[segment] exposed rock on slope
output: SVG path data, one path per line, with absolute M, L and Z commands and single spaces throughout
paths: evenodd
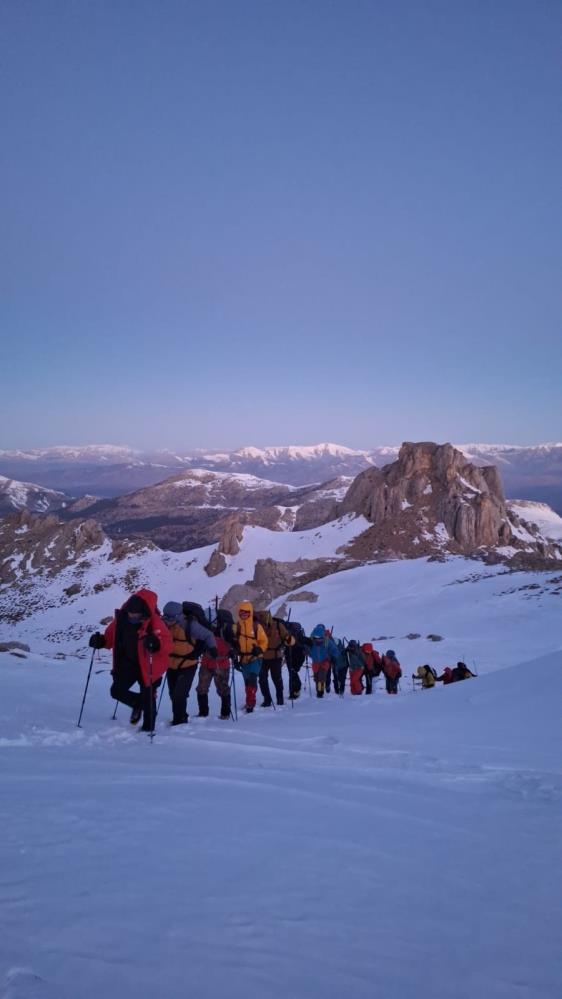
M 392 553 L 408 557 L 447 552 L 462 554 L 502 554 L 502 549 L 554 558 L 561 557 L 558 550 L 537 537 L 538 532 L 510 513 L 497 469 L 493 466 L 477 467 L 468 462 L 464 455 L 449 444 L 419 443 L 403 443 L 397 460 L 381 469 L 368 469 L 355 479 L 340 507 L 341 513 L 362 513 L 374 526 L 358 540 L 352 549 L 353 554 L 367 556 L 369 552 L 385 556 Z
M 109 536 L 149 540 L 167 550 L 180 551 L 221 541 L 234 516 L 239 518 L 241 524 L 260 526 L 273 530 L 299 530 L 325 523 L 335 517 L 337 502 L 343 498 L 351 480 L 344 478 L 317 486 L 300 489 L 259 479 L 253 476 L 194 469 L 179 473 L 156 485 L 110 500 L 97 501 L 86 507 L 82 504 L 69 508 L 68 517 L 89 515 L 100 522 Z
M 119 559 L 140 547 L 131 543 L 109 541 L 98 523 L 90 519 L 80 522 L 65 523 L 53 514 L 42 516 L 23 511 L 4 519 L 0 524 L 0 583 L 4 584 L 19 581 L 25 583 L 26 579 L 35 573 L 41 573 L 47 578 L 55 576 L 67 567 L 79 564 L 81 558 L 93 550 L 104 548 L 108 559 Z

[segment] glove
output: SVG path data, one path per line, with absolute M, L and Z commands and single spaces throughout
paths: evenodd
M 95 632 L 97 633 L 92 634 L 89 640 L 89 647 L 97 650 L 105 648 L 105 640 L 104 636 L 99 632 Z
M 208 647 L 206 651 L 207 651 L 208 656 L 213 659 L 217 659 L 218 657 L 218 652 L 216 648 L 217 647 Z
M 263 653 L 262 649 L 259 645 L 255 644 L 252 648 L 251 652 L 252 656 L 256 657 L 262 657 Z
M 145 649 L 150 653 L 154 653 L 159 651 L 161 647 L 160 641 L 156 635 L 153 634 L 149 634 L 144 637 L 143 641 Z

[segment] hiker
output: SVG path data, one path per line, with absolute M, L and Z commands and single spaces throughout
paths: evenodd
M 253 712 L 256 701 L 256 694 L 264 653 L 268 647 L 268 639 L 261 625 L 254 621 L 253 605 L 248 601 L 243 601 L 239 606 L 237 623 L 234 630 L 235 650 L 238 655 L 238 662 L 237 667 L 242 673 L 244 679 L 246 696 L 246 703 L 243 709 L 248 713 Z
M 184 613 L 184 605 L 170 600 L 164 607 L 163 616 L 173 638 L 173 648 L 170 656 L 167 673 L 167 684 L 173 711 L 172 726 L 188 724 L 187 702 L 197 669 L 199 657 L 204 649 L 209 656 L 216 658 L 217 650 L 215 639 L 208 627 L 204 627 L 193 615 Z M 186 603 L 186 607 L 192 606 Z
M 458 661 L 455 668 L 452 671 L 453 682 L 467 679 L 476 676 L 463 661 Z
M 318 699 L 324 696 L 327 673 L 338 658 L 338 648 L 323 624 L 319 624 L 313 630 L 310 637 L 305 640 L 308 650 L 308 654 L 311 659 L 317 695 Z
M 215 658 L 207 652 L 202 655 L 197 687 L 196 689 L 199 709 L 198 717 L 209 717 L 209 705 L 208 694 L 211 683 L 214 682 L 217 693 L 221 700 L 221 709 L 219 719 L 228 720 L 231 715 L 230 672 L 232 650 L 234 643 L 232 615 L 227 611 L 218 610 L 213 630 L 218 656 Z
M 401 668 L 394 651 L 389 649 L 382 658 L 382 671 L 385 677 L 387 693 L 396 695 L 398 691 L 398 683 L 402 673 Z
M 336 658 L 332 663 L 332 667 L 334 682 L 334 690 L 340 697 L 344 697 L 348 666 L 348 662 L 343 641 L 339 639 L 335 641 L 338 654 Z
M 150 590 L 143 588 L 126 600 L 121 609 L 115 610 L 115 615 L 103 634 L 96 632 L 90 637 L 89 646 L 94 649 L 109 649 L 113 650 L 111 697 L 131 708 L 130 723 L 136 725 L 142 717 L 142 731 L 150 732 L 154 730 L 156 715 L 156 691 L 167 668 L 169 656 L 172 649 L 172 638 L 157 609 L 157 594 Z M 130 691 L 135 684 L 139 685 L 140 693 Z
M 284 694 L 282 674 L 283 658 L 283 651 L 285 647 L 294 645 L 295 641 L 285 625 L 280 619 L 273 617 L 269 611 L 261 611 L 254 613 L 255 621 L 261 625 L 268 639 L 268 646 L 264 653 L 259 678 L 259 685 L 263 698 L 262 707 L 271 707 L 272 699 L 268 679 L 270 673 L 275 690 L 277 705 L 283 706 L 284 702 Z
M 295 640 L 295 644 L 285 646 L 285 660 L 287 665 L 289 676 L 289 699 L 294 700 L 300 696 L 302 685 L 299 673 L 306 659 L 307 653 L 306 647 L 304 643 L 305 635 L 304 630 L 298 622 L 287 621 L 286 624 L 287 629 Z
M 365 660 L 358 643 L 354 640 L 349 640 L 346 651 L 349 668 L 350 678 L 350 691 L 352 695 L 361 695 L 363 692 L 363 685 L 362 680 L 365 668 Z
M 364 677 L 365 681 L 365 693 L 369 696 L 373 691 L 373 679 L 379 676 L 382 668 L 382 662 L 380 654 L 373 647 L 372 643 L 363 643 L 361 650 L 365 663 Z
M 427 664 L 418 667 L 415 674 L 411 674 L 414 680 L 421 680 L 421 685 L 423 689 L 430 689 L 434 687 L 437 679 L 436 672 Z

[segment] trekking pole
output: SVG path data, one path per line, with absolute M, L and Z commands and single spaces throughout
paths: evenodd
M 91 675 L 95 653 L 96 649 L 92 649 L 92 654 L 89 666 L 86 683 L 77 724 L 77 727 L 81 727 L 81 720 Z
M 153 689 L 152 679 L 153 673 L 152 666 L 153 668 L 153 659 L 152 652 L 149 652 L 149 676 L 150 698 L 150 709 L 149 713 L 150 725 L 150 740 L 152 745 L 154 734 L 155 721 L 154 712 L 155 692 Z
M 112 720 L 115 720 L 116 718 L 119 702 L 117 699 L 115 702 L 114 714 L 113 712 Z
M 161 689 L 157 707 L 157 713 L 159 712 L 164 691 L 165 685 L 164 678 L 162 682 L 162 687 Z
M 235 672 L 235 668 L 232 662 L 231 685 L 230 683 L 232 696 L 231 702 L 234 706 L 234 714 L 231 706 L 231 716 L 232 720 L 238 721 L 237 703 L 236 696 Z

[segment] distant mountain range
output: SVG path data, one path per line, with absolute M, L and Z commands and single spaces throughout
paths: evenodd
M 28 482 L 75 497 L 91 494 L 101 498 L 111 498 L 158 483 L 183 470 L 200 468 L 228 473 L 248 474 L 277 483 L 301 487 L 321 483 L 341 477 L 353 477 L 373 464 L 379 467 L 396 460 L 399 446 L 381 446 L 366 450 L 354 449 L 331 443 L 310 446 L 244 447 L 233 451 L 207 450 L 176 452 L 170 450 L 142 451 L 125 446 L 95 445 L 80 447 L 58 446 L 44 449 L 0 451 L 0 474 L 10 479 Z M 455 445 L 476 465 L 495 464 L 499 469 L 507 497 L 547 502 L 562 514 L 562 442 L 527 446 L 483 444 Z

